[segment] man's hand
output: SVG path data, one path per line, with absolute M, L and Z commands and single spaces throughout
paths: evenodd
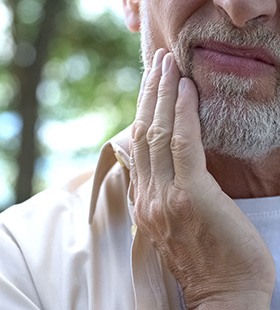
M 173 56 L 162 49 L 155 54 L 153 66 L 146 74 L 141 87 L 136 118 L 133 128 L 131 147 L 131 178 L 134 188 L 135 216 L 138 227 L 142 233 L 148 236 L 183 289 L 186 303 L 189 309 L 269 309 L 274 283 L 274 265 L 270 253 L 255 228 L 235 204 L 221 189 L 206 167 L 206 161 L 200 134 L 200 124 L 198 114 L 198 96 L 195 85 L 188 78 L 181 78 Z

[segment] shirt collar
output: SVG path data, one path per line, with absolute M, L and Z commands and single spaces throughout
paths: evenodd
M 131 130 L 131 126 L 130 126 L 105 143 L 101 150 L 94 176 L 92 192 L 90 205 L 89 220 L 90 225 L 93 219 L 100 189 L 104 179 L 109 171 L 117 161 L 124 167 L 126 167 L 128 170 L 130 165 L 129 145 L 129 141 Z

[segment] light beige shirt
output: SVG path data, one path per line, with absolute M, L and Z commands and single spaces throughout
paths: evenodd
M 77 177 L 61 188 L 51 188 L 35 196 L 23 204 L 12 207 L 0 215 L 0 310 L 23 310 L 44 309 L 48 310 L 127 309 L 149 310 L 164 309 L 184 309 L 178 286 L 174 278 L 161 261 L 156 251 L 134 225 L 132 207 L 128 194 L 129 183 L 127 134 L 123 133 L 106 144 L 102 151 L 94 176 L 90 173 Z M 277 258 L 277 271 L 279 280 L 279 257 L 280 247 L 278 242 L 280 230 L 269 234 L 265 239 L 272 240 L 272 252 Z M 274 297 L 272 310 L 280 309 L 280 293 L 278 285 Z M 280 206 L 273 217 L 280 227 Z

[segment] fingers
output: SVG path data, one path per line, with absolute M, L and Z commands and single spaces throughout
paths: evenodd
M 173 179 L 173 166 L 172 157 L 170 149 L 170 141 L 172 136 L 175 110 L 175 105 L 178 94 L 178 85 L 180 77 L 180 74 L 173 56 L 170 52 L 163 58 L 162 75 L 158 90 L 158 96 L 152 124 L 147 133 L 147 139 L 150 149 L 151 173 L 151 178 L 159 182 L 165 183 L 171 179 Z
M 132 134 L 132 149 L 133 147 L 132 156 L 132 162 L 136 171 L 132 173 L 137 173 L 136 180 L 136 181 L 146 187 L 150 179 L 150 156 L 149 147 L 146 138 L 147 133 L 148 129 L 151 125 L 153 120 L 155 107 L 157 102 L 158 85 L 161 77 L 162 67 L 162 60 L 166 51 L 163 49 L 159 49 L 156 53 L 153 60 L 153 65 L 151 69 L 145 80 L 142 84 L 142 88 L 139 95 L 139 99 L 138 108 L 135 121 L 133 125 Z
M 206 169 L 206 164 L 205 155 L 201 139 L 200 122 L 198 112 L 198 94 L 194 84 L 189 78 L 181 78 L 178 89 L 178 95 L 175 108 L 175 115 L 172 139 L 171 140 L 170 146 L 172 154 L 174 167 L 174 185 L 179 188 L 183 188 L 186 186 L 187 182 L 194 181 L 194 178 Z
M 137 174 L 135 164 L 133 142 L 131 138 L 129 142 L 130 158 L 130 167 L 131 179 L 133 180 L 135 188 L 138 185 L 136 184 L 137 180 Z M 138 97 L 137 108 L 137 112 L 141 103 L 145 87 L 147 79 L 148 75 L 149 77 L 150 69 L 146 69 L 143 74 Z M 133 132 L 135 129 L 135 125 L 132 129 Z M 132 131 L 132 136 L 134 136 L 134 134 Z
M 175 61 L 171 53 L 166 54 L 166 50 L 160 49 L 155 54 L 151 70 L 147 72 L 143 79 L 139 96 L 137 113 L 132 132 L 131 163 L 132 177 L 136 192 L 139 183 L 146 192 L 151 183 L 159 185 L 172 182 L 176 187 L 183 188 L 188 180 L 198 172 L 203 170 L 206 166 L 205 156 L 201 140 L 200 131 L 200 123 L 198 113 L 198 96 L 196 88 L 192 81 L 186 78 L 180 78 L 180 74 Z

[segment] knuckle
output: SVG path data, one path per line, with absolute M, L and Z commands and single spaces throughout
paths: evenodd
M 132 129 L 133 142 L 138 142 L 142 140 L 144 139 L 142 138 L 146 138 L 146 135 L 149 127 L 148 124 L 143 121 L 138 119 L 134 121 Z
M 186 207 L 188 207 L 190 208 L 193 204 L 190 196 L 187 191 L 174 188 L 169 192 L 169 193 L 167 196 L 167 205 L 169 206 L 170 210 L 176 210 L 180 209 L 184 211 L 186 211 Z
M 134 214 L 137 225 L 140 229 L 148 230 L 152 230 L 155 226 L 160 220 L 162 216 L 161 205 L 158 199 L 155 198 L 151 199 L 144 199 L 139 197 L 135 202 Z
M 171 151 L 175 153 L 184 151 L 184 152 L 190 148 L 191 144 L 188 138 L 188 137 L 183 136 L 178 134 L 172 136 L 170 146 Z
M 170 139 L 171 135 L 171 133 L 165 128 L 161 126 L 154 124 L 152 124 L 148 130 L 147 133 L 146 138 L 147 136 L 147 141 L 149 144 L 153 144 L 159 141 L 160 140 L 165 141 Z

